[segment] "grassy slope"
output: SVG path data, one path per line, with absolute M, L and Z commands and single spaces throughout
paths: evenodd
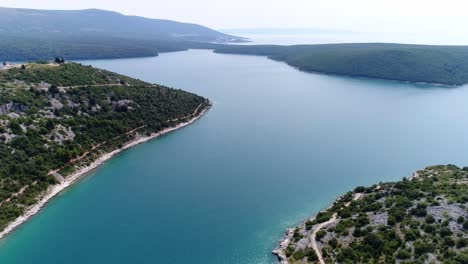
M 63 177 L 76 170 L 76 166 L 88 164 L 102 153 L 113 150 L 135 137 L 137 133 L 144 135 L 162 130 L 184 121 L 194 113 L 199 113 L 209 105 L 205 98 L 186 92 L 144 82 L 99 69 L 69 63 L 60 66 L 29 64 L 23 69 L 0 70 L 0 230 L 24 211 L 26 207 L 33 204 L 47 187 L 55 183 L 57 179 L 47 174 L 52 170 L 58 170 Z M 91 153 L 81 160 L 70 163 L 74 159 L 80 157 L 92 149 Z M 136 129 L 133 133 L 125 134 Z
M 266 45 L 262 46 L 221 46 L 214 51 L 221 53 L 258 55 L 268 56 L 273 59 L 283 61 L 293 66 L 305 71 L 344 75 L 387 79 L 404 81 L 436 83 L 450 85 L 461 85 L 468 82 L 468 46 L 441 46 L 371 43 L 365 44 L 335 44 L 313 45 L 281 46 Z

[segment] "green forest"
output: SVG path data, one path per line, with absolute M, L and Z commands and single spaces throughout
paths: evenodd
M 354 44 L 331 44 L 309 45 L 280 46 L 274 45 L 219 45 L 214 52 L 232 54 L 260 55 L 267 56 L 274 60 L 282 61 L 303 71 L 342 75 L 385 79 L 401 81 L 433 83 L 447 85 L 461 85 L 468 82 L 468 46 L 452 46 L 418 45 L 375 43 L 358 43 Z
M 265 45 L 231 45 L 184 41 L 150 40 L 132 40 L 127 38 L 87 36 L 77 40 L 72 37 L 63 37 L 50 39 L 39 37 L 5 37 L 0 44 L 0 60 L 19 61 L 26 61 L 42 59 L 49 59 L 59 56 L 69 59 L 94 59 L 139 57 L 156 56 L 162 52 L 183 51 L 189 49 L 206 49 L 213 50 L 218 53 L 267 56 L 271 59 L 284 62 L 303 71 L 359 77 L 375 78 L 401 81 L 431 83 L 452 86 L 462 85 L 468 82 L 468 46 L 445 46 L 423 45 L 390 44 L 378 43 L 342 44 L 301 45 L 289 46 Z
M 81 166 L 87 165 L 102 154 L 116 149 L 138 136 L 146 136 L 189 120 L 211 106 L 207 99 L 191 93 L 141 81 L 107 71 L 73 63 L 57 64 L 41 62 L 15 66 L 9 69 L 0 70 L 0 230 L 4 229 L 7 224 L 22 214 L 27 207 L 35 203 L 49 186 L 55 184 Z

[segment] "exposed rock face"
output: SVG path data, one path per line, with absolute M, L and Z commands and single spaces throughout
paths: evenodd
M 461 217 L 468 219 L 468 211 L 460 206 L 460 204 L 448 204 L 445 199 L 439 199 L 440 206 L 431 206 L 427 208 L 427 214 L 433 216 L 436 221 L 444 221 L 447 217 L 450 219 L 457 219 Z M 462 232 L 464 228 L 463 227 L 462 223 L 458 223 L 454 221 L 450 221 L 449 226 L 452 232 Z
M 101 110 L 101 106 L 98 104 L 94 106 L 90 109 L 94 112 L 99 112 Z
M 80 106 L 80 104 L 78 103 L 74 103 L 73 101 L 67 100 L 67 105 L 72 108 L 75 108 Z
M 53 138 L 54 142 L 55 142 L 61 145 L 66 141 L 73 141 L 76 135 L 75 134 L 72 130 L 71 128 L 66 128 L 61 125 L 58 125 L 54 130 L 52 136 L 53 134 L 54 140 Z
M 10 108 L 9 105 L 10 104 L 6 104 L 4 105 L 0 105 L 0 113 L 1 115 L 5 115 L 5 114 L 9 113 Z
M 50 102 L 51 106 L 53 109 L 57 109 L 58 110 L 63 108 L 65 106 L 58 100 L 56 99 L 52 99 L 48 102 Z
M 28 106 L 17 103 L 11 102 L 3 105 L 0 105 L 0 115 L 5 115 L 11 112 L 23 112 L 28 110 L 29 108 Z
M 16 113 L 11 112 L 13 113 L 8 113 L 7 116 L 12 119 L 16 119 L 20 117 L 20 115 Z
M 133 101 L 129 100 L 124 99 L 126 100 L 121 100 L 112 102 L 113 107 L 122 107 L 130 105 L 132 102 Z
M 8 133 L 2 133 L 4 134 L 0 134 L 0 138 L 2 141 L 3 139 L 5 143 L 10 143 L 15 137 L 16 136 Z
M 386 212 L 382 212 L 384 213 L 377 213 L 374 215 L 370 215 L 370 217 L 372 225 L 376 226 L 383 225 L 387 225 L 388 217 L 388 213 Z
M 49 83 L 45 82 L 39 82 L 41 83 L 33 84 L 32 86 L 37 89 L 45 91 L 47 91 L 51 85 Z

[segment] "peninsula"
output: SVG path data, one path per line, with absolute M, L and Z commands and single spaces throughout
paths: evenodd
M 468 46 L 419 45 L 384 43 L 350 43 L 346 44 L 327 44 L 283 46 L 277 45 L 218 45 L 215 49 L 216 53 L 255 55 L 267 56 L 271 59 L 284 62 L 303 71 L 358 77 L 376 78 L 417 83 L 429 83 L 450 86 L 458 86 L 468 83 Z
M 211 106 L 211 102 L 207 99 L 191 93 L 145 82 L 107 71 L 74 63 L 67 63 L 58 59 L 58 63 L 40 62 L 21 65 L 6 65 L 0 68 L 0 238 L 37 213 L 46 202 L 75 181 L 120 151 L 190 124 L 204 114 Z
M 429 167 L 414 174 L 411 178 L 396 182 L 381 183 L 368 187 L 359 187 L 337 199 L 332 206 L 296 228 L 288 230 L 287 235 L 274 252 L 283 264 L 332 263 L 399 263 L 403 264 L 432 263 L 463 264 L 468 262 L 468 214 L 467 210 L 468 200 L 468 168 L 461 169 L 453 165 Z

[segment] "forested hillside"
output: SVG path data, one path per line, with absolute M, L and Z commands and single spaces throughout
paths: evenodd
M 133 139 L 151 134 L 187 121 L 198 115 L 210 105 L 208 100 L 194 94 L 148 83 L 103 70 L 73 63 L 57 64 L 41 63 L 9 66 L 0 70 L 0 230 L 38 200 L 48 187 L 61 181 L 79 167 L 88 164 L 102 154 L 116 149 Z
M 279 252 L 292 264 L 319 263 L 320 259 L 327 263 L 386 263 L 417 264 L 429 263 L 462 264 L 468 263 L 468 214 L 467 210 L 468 200 L 468 168 L 461 169 L 453 165 L 429 167 L 418 172 L 410 179 L 404 179 L 398 182 L 380 183 L 370 187 L 359 187 L 338 199 L 332 206 L 290 233 Z
M 354 44 L 334 44 L 312 45 L 281 46 L 269 45 L 220 45 L 214 50 L 219 53 L 259 55 L 267 56 L 272 59 L 282 61 L 303 71 L 363 77 L 377 78 L 413 82 L 424 82 L 451 85 L 461 85 L 468 82 L 468 46 L 451 46 L 417 45 L 374 43 L 358 43 Z

